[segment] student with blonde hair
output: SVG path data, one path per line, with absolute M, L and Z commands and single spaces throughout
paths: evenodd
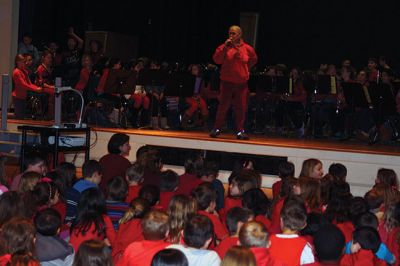
M 257 266 L 256 261 L 254 256 L 250 249 L 240 246 L 235 246 L 231 248 L 227 251 L 227 252 L 221 263 L 221 266 L 240 266 L 244 265 L 251 266 Z

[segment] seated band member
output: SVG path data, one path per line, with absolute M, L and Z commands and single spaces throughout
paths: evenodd
M 229 38 L 217 48 L 213 56 L 213 60 L 218 64 L 221 64 L 220 85 L 220 89 L 219 104 L 214 128 L 210 133 L 210 137 L 216 137 L 220 134 L 227 112 L 231 105 L 233 105 L 235 116 L 238 139 L 247 139 L 249 138 L 244 131 L 244 123 L 247 107 L 248 87 L 247 82 L 249 78 L 249 71 L 257 62 L 257 56 L 253 48 L 242 40 L 242 31 L 240 27 L 236 26 L 231 26 L 229 30 Z
M 203 79 L 201 75 L 200 65 L 194 64 L 189 66 L 189 70 L 196 78 L 195 85 L 192 97 L 186 97 L 185 102 L 189 107 L 185 111 L 184 115 L 182 119 L 181 125 L 183 129 L 187 129 L 188 120 L 191 119 L 196 111 L 200 112 L 202 116 L 202 122 L 205 129 L 207 128 L 207 121 L 209 113 L 206 103 L 200 94 L 205 85 L 204 84 Z
M 14 86 L 14 91 L 12 92 L 15 115 L 16 119 L 24 119 L 25 117 L 26 103 L 27 91 L 41 92 L 42 88 L 34 84 L 32 84 L 29 78 L 25 63 L 26 59 L 23 55 L 19 54 L 15 57 L 15 68 L 12 75 Z
M 289 116 L 289 117 L 295 128 L 297 132 L 298 137 L 304 137 L 304 130 L 303 117 L 298 113 L 304 111 L 304 107 L 306 102 L 306 97 L 307 97 L 305 89 L 304 89 L 299 69 L 297 68 L 291 68 L 290 76 L 293 88 L 293 91 L 287 95 L 281 95 L 281 98 L 276 108 L 276 121 L 277 133 L 282 132 L 283 120 L 285 115 Z

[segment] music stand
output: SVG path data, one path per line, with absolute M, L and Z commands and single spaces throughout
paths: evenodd
M 276 91 L 275 81 L 274 77 L 270 76 L 263 75 L 259 77 L 257 85 L 257 91 L 275 93 Z
M 393 95 L 392 89 L 388 84 L 384 84 L 380 83 L 382 84 L 372 84 L 369 88 L 369 92 L 373 106 L 377 108 L 378 114 L 378 120 L 379 122 L 383 121 L 383 118 L 387 117 L 396 113 L 396 106 L 395 95 Z
M 189 97 L 193 97 L 194 89 L 196 81 L 196 77 L 190 73 L 189 72 L 177 71 L 179 72 L 174 72 L 170 75 L 168 80 L 166 84 L 165 93 L 166 96 Z
M 358 108 L 367 108 L 370 106 L 369 105 L 365 96 L 363 87 L 362 85 L 358 83 L 354 83 L 344 82 L 342 85 L 345 98 L 351 109 Z
M 276 92 L 282 94 L 291 94 L 290 88 L 291 86 L 291 79 L 288 77 L 282 76 L 278 76 L 276 77 L 275 78 L 275 82 Z
M 319 75 L 317 76 L 316 85 L 316 89 L 318 94 L 328 95 L 329 94 L 336 94 L 336 90 L 335 93 L 332 93 L 333 86 L 332 81 L 332 76 L 328 75 Z M 333 78 L 335 78 L 334 76 Z

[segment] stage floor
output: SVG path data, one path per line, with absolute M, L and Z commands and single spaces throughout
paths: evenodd
M 217 138 L 213 138 L 209 137 L 208 132 L 198 131 L 190 131 L 138 129 L 108 128 L 92 127 L 93 130 L 103 132 L 118 133 L 122 133 L 145 136 L 154 136 L 193 140 L 232 143 L 238 143 L 262 146 L 269 146 L 287 148 L 309 149 L 342 152 L 383 155 L 400 156 L 400 143 L 393 145 L 384 145 L 379 143 L 371 145 L 355 140 L 340 140 L 324 139 L 306 138 L 302 139 L 294 138 L 271 136 L 260 134 L 250 134 L 250 140 L 238 140 L 233 133 L 223 133 Z M 17 120 L 9 119 L 8 123 L 16 124 L 37 125 L 45 125 L 49 126 L 52 125 L 52 121 L 24 120 Z

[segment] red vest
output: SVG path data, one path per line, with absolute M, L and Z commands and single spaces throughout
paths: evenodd
M 271 256 L 275 259 L 283 262 L 288 266 L 296 266 L 300 264 L 301 255 L 307 243 L 305 239 L 301 237 L 289 238 L 280 238 L 275 235 L 271 235 L 270 239 L 271 245 L 269 249 Z

